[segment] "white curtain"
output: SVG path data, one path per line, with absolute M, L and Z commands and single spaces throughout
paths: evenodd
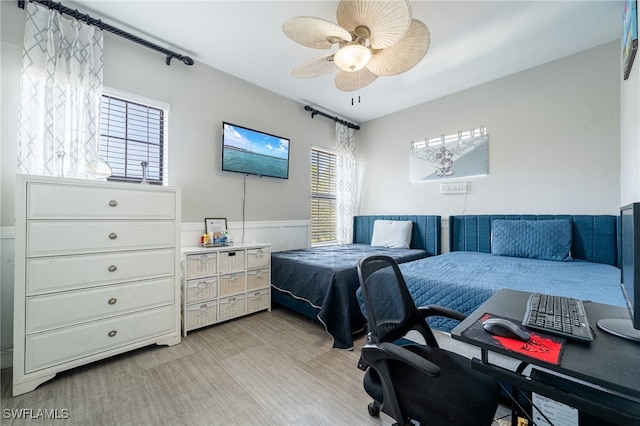
M 338 244 L 349 244 L 353 242 L 353 218 L 357 211 L 357 185 L 354 129 L 348 127 L 336 121 L 335 134 L 336 168 L 336 188 L 337 218 L 337 240 Z
M 103 66 L 103 34 L 99 29 L 73 19 L 64 18 L 60 13 L 27 1 L 22 76 L 21 101 L 19 113 L 18 168 L 20 173 L 85 178 L 87 163 L 97 158 L 99 138 L 99 119 Z

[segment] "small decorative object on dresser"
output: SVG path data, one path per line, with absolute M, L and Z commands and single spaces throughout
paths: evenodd
M 151 344 L 172 345 L 180 343 L 180 287 L 179 283 L 180 241 L 180 190 L 176 188 L 84 180 L 18 175 L 16 189 L 13 396 L 29 392 L 59 372 Z
M 208 248 L 196 247 L 182 248 L 182 257 L 183 276 L 182 285 L 182 328 L 184 336 L 191 330 L 263 310 L 271 310 L 270 285 L 270 266 L 271 260 L 270 245 L 261 243 L 244 243 L 229 247 L 212 247 Z

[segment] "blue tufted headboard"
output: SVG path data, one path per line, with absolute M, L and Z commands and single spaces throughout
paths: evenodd
M 433 215 L 376 215 L 372 216 L 354 216 L 353 239 L 353 243 L 360 244 L 370 244 L 372 239 L 374 223 L 376 219 L 388 220 L 411 221 L 413 222 L 411 243 L 409 248 L 423 249 L 431 256 L 441 254 L 441 217 Z
M 572 248 L 571 253 L 573 258 L 617 266 L 619 265 L 618 248 L 619 234 L 618 217 L 613 215 L 460 215 L 449 217 L 449 246 L 451 251 L 474 251 L 491 253 L 491 223 L 492 219 L 526 220 L 570 219 L 573 225 L 572 230 Z

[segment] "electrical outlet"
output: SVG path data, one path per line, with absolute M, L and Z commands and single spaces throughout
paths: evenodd
M 467 181 L 462 181 L 464 182 L 442 183 L 440 185 L 440 194 L 462 194 L 467 193 Z

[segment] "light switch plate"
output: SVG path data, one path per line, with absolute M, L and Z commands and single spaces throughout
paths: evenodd
M 462 182 L 442 183 L 440 185 L 440 194 L 462 194 L 467 193 L 467 181 Z

